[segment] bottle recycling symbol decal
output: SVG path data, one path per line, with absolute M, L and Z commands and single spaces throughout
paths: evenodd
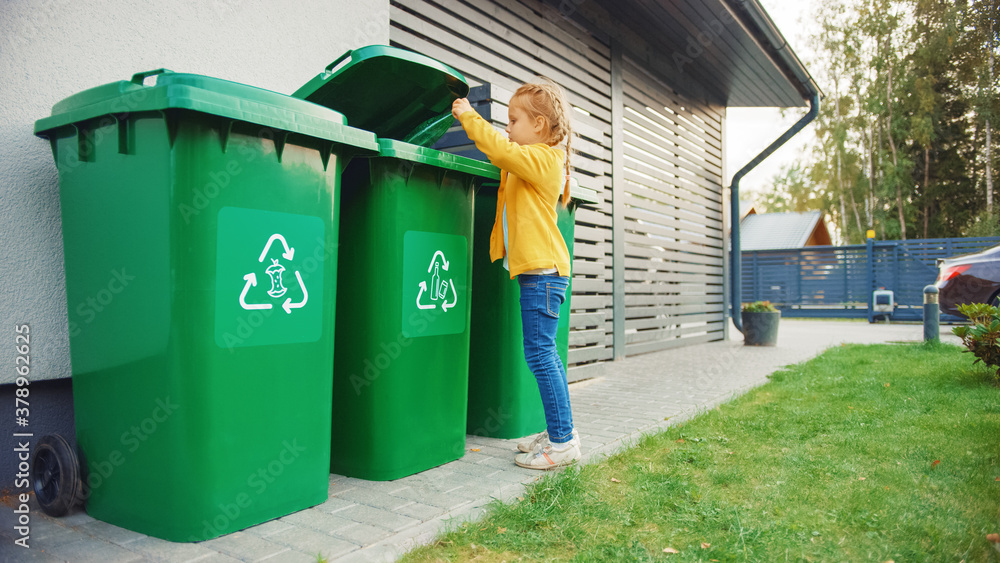
M 401 304 L 400 315 L 402 335 L 408 338 L 436 336 L 463 333 L 467 328 L 469 312 L 469 295 L 470 273 L 469 264 L 470 246 L 466 237 L 448 233 L 408 230 L 403 235 Z
M 442 251 L 437 250 L 431 260 L 427 273 L 432 274 L 428 284 L 428 280 L 423 280 L 418 284 L 420 288 L 416 298 L 417 309 L 435 309 L 440 301 L 441 309 L 446 312 L 457 304 L 458 296 L 452 279 L 442 279 L 441 268 L 446 274 L 449 269 L 449 263 Z M 439 255 L 441 259 L 439 264 L 438 259 Z
M 286 269 L 277 258 L 272 258 L 270 263 L 263 272 L 270 278 L 271 288 L 266 294 L 273 298 L 278 299 L 286 293 L 287 289 L 283 284 L 282 274 Z M 251 287 L 255 287 L 258 282 L 256 272 L 250 272 L 243 276 L 246 283 L 239 297 L 240 306 L 246 310 L 267 310 L 273 308 L 273 303 L 246 303 L 246 297 Z M 290 247 L 282 234 L 274 233 L 267 241 L 258 259 L 258 263 L 263 263 L 274 241 L 280 242 L 286 251 L 280 256 L 290 262 L 294 257 L 295 249 Z M 300 273 L 297 269 L 294 273 L 297 281 L 302 290 L 303 296 L 301 302 L 294 303 L 291 298 L 286 298 L 281 307 L 287 314 L 291 314 L 292 310 L 304 307 L 308 301 L 308 292 Z

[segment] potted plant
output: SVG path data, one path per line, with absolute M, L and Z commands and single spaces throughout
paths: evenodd
M 745 345 L 762 346 L 775 346 L 777 341 L 778 328 L 781 312 L 768 301 L 756 301 L 756 302 L 744 304 L 741 313 Z

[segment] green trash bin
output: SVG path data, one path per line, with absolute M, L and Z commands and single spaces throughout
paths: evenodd
M 342 111 L 351 122 L 379 134 L 379 157 L 354 160 L 345 172 L 340 225 L 341 233 L 339 291 L 336 318 L 336 356 L 334 365 L 331 470 L 338 474 L 373 480 L 393 480 L 460 458 L 465 452 L 465 438 L 474 190 L 480 181 L 499 178 L 499 169 L 489 164 L 427 148 L 451 126 L 450 102 L 469 91 L 464 78 L 456 71 L 429 57 L 385 46 L 370 46 L 350 52 L 294 94 Z
M 36 122 L 35 133 L 50 140 L 59 175 L 76 428 L 88 514 L 98 519 L 145 534 L 174 541 L 205 540 L 324 502 L 328 491 L 330 392 L 337 265 L 339 185 L 342 169 L 351 155 L 378 150 L 374 134 L 346 126 L 345 117 L 329 109 L 284 95 L 218 79 L 160 69 L 78 93 L 54 105 L 51 116 Z
M 476 210 L 473 261 L 473 289 L 470 351 L 467 430 L 469 434 L 507 439 L 523 437 L 546 429 L 546 423 L 537 383 L 525 360 L 518 285 L 499 261 L 490 262 L 489 242 L 497 205 L 497 184 L 485 184 L 477 191 L 475 206 Z M 557 225 L 567 245 L 572 262 L 574 252 L 575 212 L 580 203 L 597 203 L 596 192 L 579 186 L 575 179 L 571 179 L 571 199 L 568 206 L 560 202 L 557 209 Z M 556 342 L 560 358 L 566 364 L 568 352 L 572 283 L 569 284 L 566 299 L 561 307 Z

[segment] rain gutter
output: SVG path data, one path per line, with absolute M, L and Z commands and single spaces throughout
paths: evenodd
M 757 29 L 770 48 L 765 50 L 788 72 L 789 78 L 810 105 L 809 112 L 734 175 L 730 187 L 731 209 L 730 279 L 731 315 L 736 329 L 743 333 L 742 319 L 740 314 L 742 292 L 739 197 L 739 183 L 742 178 L 812 121 L 818 115 L 821 91 L 804 66 L 788 45 L 767 14 L 756 0 L 736 0 L 732 3 L 737 5 Z

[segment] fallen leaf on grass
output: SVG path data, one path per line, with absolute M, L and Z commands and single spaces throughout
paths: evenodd
M 999 476 L 995 478 L 995 481 L 1000 481 L 1000 476 Z
M 987 540 L 991 542 L 993 546 L 996 551 L 1000 552 L 1000 534 L 993 533 L 995 534 L 987 534 Z
M 932 468 L 936 467 L 939 463 L 940 465 L 940 460 L 934 460 L 931 465 Z
M 867 479 L 864 477 L 859 477 L 858 479 L 859 481 L 863 481 Z
M 506 532 L 507 530 L 507 528 L 498 526 L 497 531 L 498 534 L 502 534 Z
M 709 543 L 704 542 L 700 544 L 702 549 L 707 549 L 711 547 L 711 544 Z
M 616 483 L 620 483 L 620 480 L 617 479 L 613 477 L 612 476 L 611 481 Z
M 888 382 L 884 384 L 884 387 L 888 388 L 889 386 L 890 388 L 890 382 L 889 384 Z
M 686 441 L 682 438 L 675 441 L 678 443 L 683 443 Z
M 671 547 L 668 547 L 663 549 L 663 553 L 672 554 L 676 554 L 680 553 L 679 551 Z

